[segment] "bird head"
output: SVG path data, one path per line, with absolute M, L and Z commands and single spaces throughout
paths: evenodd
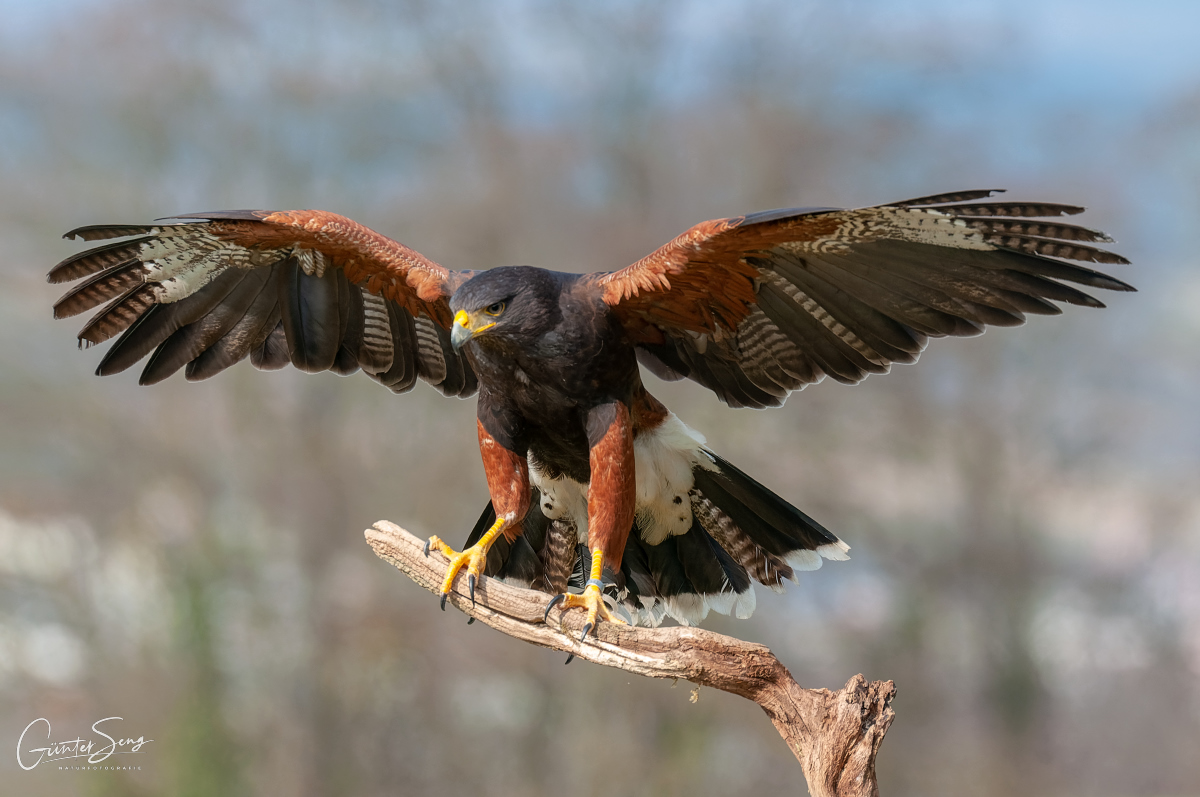
M 490 342 L 518 343 L 541 334 L 557 322 L 559 285 L 553 272 L 526 266 L 513 266 L 493 269 L 474 276 L 460 287 L 450 299 L 450 309 L 455 313 L 450 342 L 457 350 L 470 340 L 478 338 Z

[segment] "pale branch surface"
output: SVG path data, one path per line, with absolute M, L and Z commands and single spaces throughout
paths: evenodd
M 867 682 L 863 675 L 855 675 L 840 691 L 801 688 L 766 646 L 692 627 L 648 628 L 601 623 L 593 636 L 580 643 L 583 612 L 551 609 L 548 622 L 542 622 L 548 595 L 485 578 L 476 587 L 474 604 L 467 595 L 465 572 L 456 579 L 449 601 L 462 612 L 508 635 L 537 645 L 575 654 L 579 658 L 650 677 L 681 679 L 746 697 L 762 707 L 801 764 L 812 797 L 865 797 L 878 794 L 875 772 L 875 756 L 895 713 L 890 705 L 896 691 L 893 682 Z M 444 578 L 446 558 L 436 550 L 427 557 L 423 554 L 424 541 L 388 521 L 380 521 L 364 534 L 377 555 L 396 566 L 425 589 L 437 594 Z

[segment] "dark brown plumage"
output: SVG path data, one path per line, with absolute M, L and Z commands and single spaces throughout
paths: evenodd
M 455 273 L 344 217 L 321 211 L 230 211 L 194 214 L 164 224 L 84 226 L 66 235 L 90 241 L 122 238 L 71 257 L 50 271 L 50 282 L 82 281 L 55 305 L 56 318 L 100 309 L 79 334 L 82 344 L 117 338 L 100 362 L 98 374 L 117 373 L 148 357 L 140 381 L 152 385 L 183 369 L 188 379 L 204 379 L 248 357 L 256 367 L 364 373 L 397 393 L 410 389 L 419 377 L 451 396 L 478 395 L 478 432 L 491 499 L 462 555 L 434 539 L 453 561 L 444 590 L 464 566 L 471 586 L 484 574 L 514 578 L 556 593 L 577 585 L 591 620 L 613 617 L 600 601 L 601 587 L 637 621 L 699 622 L 710 609 L 747 615 L 753 608 L 752 580 L 778 590 L 795 572 L 845 557 L 846 546 L 827 530 L 712 452 L 642 386 L 638 364 L 667 379 L 691 378 L 732 406 L 777 407 L 789 393 L 828 376 L 849 384 L 917 358 L 931 337 L 977 335 L 987 326 L 1021 325 L 1027 314 L 1058 314 L 1058 303 L 1104 306 L 1079 287 L 1129 291 L 1130 285 L 1077 263 L 1124 264 L 1126 259 L 1094 245 L 1112 240 L 1098 231 L 1052 220 L 1082 211 L 1071 205 L 991 201 L 991 191 L 966 191 L 859 209 L 785 209 L 701 223 L 620 272 L 579 276 L 523 267 Z

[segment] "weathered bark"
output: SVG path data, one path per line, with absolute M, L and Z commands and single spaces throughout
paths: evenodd
M 449 599 L 460 611 L 506 634 L 542 646 L 573 653 L 576 657 L 649 677 L 683 679 L 743 696 L 761 705 L 800 763 L 812 797 L 866 797 L 878 794 L 874 765 L 877 751 L 895 715 L 890 705 L 896 691 L 893 682 L 869 682 L 861 675 L 854 676 L 841 691 L 801 688 L 767 647 L 697 628 L 679 627 L 654 629 L 601 623 L 595 635 L 580 643 L 583 612 L 551 610 L 548 624 L 543 621 L 547 594 L 484 578 L 477 586 L 474 604 L 466 594 L 466 576 L 457 578 Z M 445 571 L 446 558 L 436 551 L 426 558 L 422 551 L 424 541 L 385 520 L 364 532 L 374 551 L 431 592 L 439 592 Z

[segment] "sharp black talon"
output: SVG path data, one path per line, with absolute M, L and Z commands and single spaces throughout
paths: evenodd
M 471 616 L 468 620 L 467 624 L 468 626 L 474 623 L 476 618 Z
M 565 594 L 560 594 L 553 597 L 546 607 L 544 615 L 544 623 L 548 623 L 548 615 L 551 609 L 559 603 L 565 600 Z
M 468 586 L 469 594 L 473 607 L 475 604 L 475 594 L 476 578 L 474 574 L 468 574 Z
M 442 611 L 445 611 L 445 608 L 448 596 L 448 593 L 444 593 L 441 595 L 440 606 Z
M 564 665 L 568 665 L 572 662 L 575 657 L 575 653 L 569 653 L 568 657 L 564 663 Z
M 426 540 L 426 541 L 423 547 L 423 553 L 426 558 L 428 558 L 430 553 L 431 545 L 431 540 Z
M 593 623 L 587 622 L 584 627 L 580 639 L 581 642 L 585 640 L 588 634 L 594 627 Z

